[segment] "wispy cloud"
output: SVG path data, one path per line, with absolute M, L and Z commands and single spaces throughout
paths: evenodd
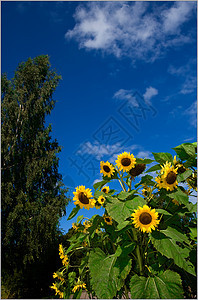
M 136 96 L 133 95 L 137 94 L 132 89 L 130 90 L 121 89 L 114 93 L 113 97 L 114 99 L 123 100 L 127 100 L 129 105 L 139 108 L 139 104 L 137 100 Z M 151 87 L 146 88 L 146 90 L 144 94 L 142 96 L 143 102 L 145 99 L 145 103 L 151 105 L 151 98 L 152 98 L 158 94 L 158 90 L 156 88 L 149 86 Z
M 151 87 L 146 88 L 146 91 L 143 96 L 146 102 L 150 104 L 152 103 L 150 101 L 151 99 L 152 98 L 158 94 L 158 90 L 157 89 L 150 86 Z
M 109 156 L 115 153 L 116 152 L 120 151 L 121 147 L 119 143 L 117 143 L 113 145 L 109 145 L 101 144 L 97 142 L 92 143 L 88 141 L 88 142 L 85 143 L 81 145 L 81 149 L 79 150 L 78 150 L 77 154 L 82 154 L 80 155 L 87 154 L 94 156 L 96 159 L 100 160 L 105 156 Z
M 179 1 L 171 4 L 161 6 L 161 10 L 152 10 L 152 5 L 146 2 L 140 1 L 128 3 L 124 2 L 91 2 L 86 4 L 82 4 L 77 7 L 74 17 L 76 22 L 74 28 L 66 32 L 65 37 L 68 39 L 74 39 L 79 43 L 79 47 L 88 50 L 101 50 L 103 53 L 112 54 L 119 58 L 123 56 L 127 56 L 135 60 L 140 59 L 151 62 L 163 55 L 169 48 L 180 46 L 191 41 L 190 33 L 183 34 L 181 30 L 183 24 L 190 20 L 193 12 L 196 12 L 196 3 L 192 2 L 183 2 Z
M 197 103 L 196 101 L 194 102 L 185 110 L 183 114 L 188 116 L 189 117 L 189 121 L 190 123 L 193 127 L 197 127 Z
M 190 59 L 187 63 L 181 66 L 175 67 L 177 66 L 170 65 L 168 68 L 168 73 L 174 76 L 180 77 L 183 82 L 182 82 L 180 87 L 179 94 L 189 94 L 195 91 L 197 86 L 196 66 L 196 60 L 194 59 Z

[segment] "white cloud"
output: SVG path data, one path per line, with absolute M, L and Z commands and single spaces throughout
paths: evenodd
M 134 107 L 139 107 L 139 104 L 136 98 L 135 94 L 133 90 L 129 90 L 121 89 L 116 92 L 115 93 L 113 97 L 115 99 L 123 100 L 127 100 L 130 105 Z M 144 102 L 151 105 L 151 101 L 150 103 L 151 98 L 152 98 L 158 94 L 158 90 L 156 88 L 149 86 L 151 87 L 146 88 L 146 90 L 142 98 L 146 101 Z
M 149 151 L 140 151 L 137 153 L 137 157 L 140 158 L 144 158 L 142 159 L 146 158 L 149 159 L 153 159 L 153 156 L 151 152 Z
M 139 107 L 139 105 L 135 97 L 133 96 L 134 92 L 131 90 L 119 89 L 121 90 L 119 90 L 114 94 L 113 98 L 123 100 L 127 100 L 129 104 L 135 107 Z
M 150 102 L 151 98 L 157 95 L 158 94 L 158 90 L 157 89 L 150 86 L 151 87 L 146 88 L 146 91 L 144 95 L 143 96 L 146 102 L 150 104 Z
M 192 126 L 197 127 L 197 103 L 196 101 L 194 102 L 185 110 L 183 114 L 189 116 L 189 121 Z
M 91 155 L 95 157 L 99 160 L 106 155 L 111 155 L 116 152 L 119 151 L 120 151 L 121 147 L 119 143 L 117 143 L 113 145 L 109 145 L 101 144 L 97 142 L 92 143 L 88 141 L 88 142 L 85 143 L 81 145 L 81 149 L 79 150 L 78 150 L 77 154 L 87 154 Z
M 127 56 L 133 59 L 140 59 L 152 62 L 165 53 L 168 48 L 179 46 L 185 43 L 188 43 L 192 40 L 188 34 L 181 34 L 181 26 L 192 17 L 192 12 L 195 11 L 196 4 L 191 2 L 178 2 L 161 6 L 161 11 L 156 10 L 152 11 L 152 5 L 143 1 L 130 2 L 130 4 L 125 2 L 103 2 L 97 1 L 79 5 L 76 10 L 74 17 L 76 22 L 74 28 L 66 32 L 65 37 L 68 39 L 74 39 L 79 43 L 79 47 L 88 50 L 99 50 L 105 53 L 114 55 L 117 57 Z
M 174 4 L 171 8 L 166 10 L 162 13 L 163 17 L 163 25 L 164 31 L 168 33 L 173 34 L 179 31 L 182 24 L 186 22 L 190 17 L 192 12 L 193 7 L 194 9 L 194 4 L 193 2 L 189 3 L 190 2 L 177 1 L 179 2 L 175 2 Z
M 190 59 L 187 63 L 183 65 L 178 67 L 171 65 L 168 68 L 168 73 L 169 73 L 174 76 L 180 77 L 182 80 L 183 81 L 180 88 L 179 93 L 182 94 L 189 94 L 195 91 L 197 87 L 196 64 L 197 66 L 196 59 Z
M 195 91 L 195 90 L 197 86 L 197 80 L 196 76 L 188 76 L 185 80 L 180 91 L 181 94 L 189 94 Z

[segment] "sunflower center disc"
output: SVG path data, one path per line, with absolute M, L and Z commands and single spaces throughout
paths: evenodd
M 176 174 L 172 171 L 167 175 L 166 180 L 166 182 L 169 184 L 173 184 L 176 180 Z
M 124 158 L 121 160 L 121 164 L 125 167 L 130 165 L 131 164 L 131 160 L 128 158 Z
M 149 213 L 145 212 L 144 212 L 140 215 L 139 220 L 143 225 L 149 225 L 147 224 L 151 223 L 152 219 L 151 215 Z
M 106 193 L 107 189 L 105 188 L 101 190 L 104 191 L 102 192 Z
M 106 173 L 109 173 L 110 172 L 110 168 L 106 165 L 104 165 L 103 168 Z
M 109 222 L 110 222 L 110 220 L 107 216 L 106 218 L 106 221 Z
M 79 201 L 84 204 L 89 204 L 89 198 L 87 198 L 87 196 L 82 192 L 80 192 L 79 195 Z

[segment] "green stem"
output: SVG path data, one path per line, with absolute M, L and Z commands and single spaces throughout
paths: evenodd
M 140 252 L 140 248 L 137 242 L 136 251 L 136 253 L 138 261 L 140 273 L 140 275 L 143 275 L 143 264 L 142 257 Z M 134 237 L 134 241 L 138 242 L 137 236 L 136 229 L 134 228 L 132 228 L 133 235 Z
M 130 298 L 128 292 L 126 285 L 124 284 L 125 295 L 128 300 Z
M 125 192 L 126 190 L 125 185 L 121 174 L 118 168 L 117 167 L 118 174 L 119 172 L 120 180 L 119 181 L 122 187 Z M 120 181 L 121 179 L 121 182 Z M 121 183 L 122 182 L 122 185 Z

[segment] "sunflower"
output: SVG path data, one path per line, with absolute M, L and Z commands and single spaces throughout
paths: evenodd
M 104 177 L 105 176 L 111 177 L 115 171 L 114 167 L 107 161 L 107 162 L 102 161 L 100 162 L 100 166 L 101 168 L 100 173 L 103 173 Z
M 78 226 L 74 223 L 72 223 L 72 227 L 75 231 L 78 230 Z
M 108 194 L 109 190 L 109 186 L 105 186 L 100 190 L 103 192 L 107 194 Z
M 155 180 L 157 183 L 158 190 L 159 189 L 164 188 L 164 178 L 163 178 L 159 176 L 155 178 Z
M 130 169 L 134 168 L 135 164 L 136 164 L 136 160 L 133 155 L 134 154 L 132 154 L 125 152 L 121 153 L 123 154 L 118 155 L 116 162 L 118 169 L 121 170 L 128 172 Z
M 104 215 L 103 217 L 106 224 L 111 225 L 112 225 L 113 222 L 111 217 L 110 216 Z
M 77 290 L 84 289 L 82 288 L 86 289 L 86 284 L 85 283 L 79 284 L 81 283 L 77 283 L 72 290 L 72 291 L 74 294 Z
M 96 201 L 94 199 L 90 199 L 93 197 L 90 189 L 89 188 L 85 189 L 85 186 L 80 186 L 76 188 L 76 192 L 73 192 L 74 196 L 73 200 L 75 201 L 74 203 L 75 205 L 79 205 L 82 210 L 83 206 L 84 208 L 89 210 L 89 208 L 93 208 L 95 204 Z
M 150 208 L 146 205 L 142 206 L 144 207 L 139 207 L 138 205 L 138 209 L 134 210 L 135 211 L 132 215 L 133 221 L 135 228 L 139 228 L 141 231 L 149 233 L 150 231 L 151 233 L 151 229 L 155 230 L 155 228 L 159 223 L 158 217 L 158 213 L 153 209 Z
M 100 197 L 99 195 L 98 202 L 102 205 L 102 207 L 105 201 L 105 199 L 103 195 L 101 195 Z
M 142 194 L 144 197 L 148 197 L 151 193 L 151 188 L 145 185 L 143 185 Z
M 171 163 L 166 164 L 165 166 L 164 164 L 164 171 L 162 176 L 161 177 L 163 181 L 163 186 L 168 192 L 168 190 L 173 191 L 175 187 L 177 187 L 178 184 L 177 179 L 177 168 L 176 168 L 173 166 L 171 166 Z
M 145 164 L 136 164 L 135 167 L 133 167 L 130 171 L 129 169 L 129 174 L 133 177 L 135 177 L 139 175 L 145 170 L 146 166 Z
M 86 233 L 88 228 L 91 227 L 91 222 L 87 220 L 85 220 L 83 224 L 84 225 L 84 229 L 83 232 Z

